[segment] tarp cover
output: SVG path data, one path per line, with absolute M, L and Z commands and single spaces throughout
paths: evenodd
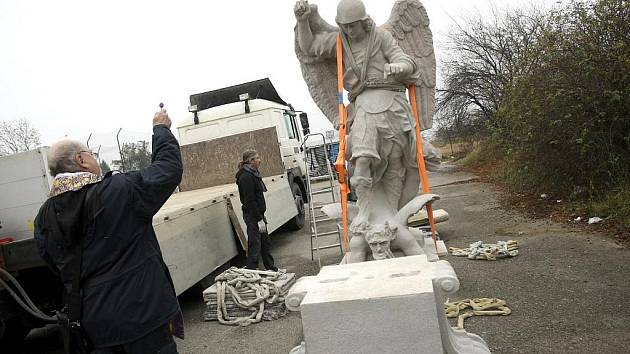
M 239 95 L 246 93 L 249 94 L 250 99 L 263 99 L 284 105 L 288 104 L 280 98 L 276 90 L 269 79 L 269 78 L 263 79 L 228 87 L 202 93 L 194 94 L 190 96 L 190 106 L 197 105 L 197 111 L 201 111 L 210 108 L 240 101 Z

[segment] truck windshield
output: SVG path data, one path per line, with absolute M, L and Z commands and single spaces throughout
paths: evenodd
M 293 116 L 286 112 L 283 113 L 285 125 L 287 133 L 289 139 L 297 139 L 297 128 L 295 124 L 294 116 Z

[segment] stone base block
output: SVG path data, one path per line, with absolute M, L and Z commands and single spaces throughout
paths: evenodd
M 305 343 L 301 350 L 310 354 L 327 353 L 457 353 L 485 354 L 490 352 L 481 337 L 452 329 L 447 321 L 443 307 L 447 295 L 455 293 L 460 285 L 450 264 L 445 261 L 429 262 L 424 255 L 382 260 L 323 267 L 317 276 L 300 278 L 287 296 L 286 302 L 288 309 L 301 311 Z

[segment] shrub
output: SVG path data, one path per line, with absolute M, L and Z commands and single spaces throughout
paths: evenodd
M 630 181 L 630 4 L 624 0 L 601 0 L 593 4 L 576 1 L 550 15 L 549 24 L 537 42 L 538 65 L 528 74 L 518 77 L 508 89 L 495 117 L 497 124 L 493 136 L 510 156 L 510 173 L 525 175 L 519 179 L 525 188 L 534 186 L 566 196 L 592 196 L 603 191 L 611 190 Z

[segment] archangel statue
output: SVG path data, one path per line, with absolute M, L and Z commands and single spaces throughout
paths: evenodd
M 395 3 L 389 20 L 379 28 L 369 16 L 361 0 L 340 0 L 335 19 L 338 27 L 328 24 L 319 16 L 316 5 L 298 0 L 293 8 L 298 23 L 295 29 L 295 48 L 305 81 L 314 100 L 334 126 L 339 127 L 338 107 L 336 55 L 337 37 L 341 37 L 343 52 L 343 82 L 349 101 L 347 120 L 347 155 L 354 171 L 350 180 L 357 197 L 358 215 L 352 220 L 350 248 L 355 261 L 361 261 L 369 249 L 365 230 L 373 229 L 391 218 L 419 193 L 419 178 L 416 151 L 415 124 L 410 103 L 406 95 L 406 89 L 411 84 L 415 85 L 422 131 L 430 128 L 435 104 L 435 59 L 428 15 L 419 0 L 399 0 Z M 439 153 L 428 144 L 423 148 L 428 167 L 439 164 Z M 415 243 L 402 251 L 407 255 L 422 254 L 422 249 Z M 406 237 L 407 233 L 398 232 L 398 237 Z

